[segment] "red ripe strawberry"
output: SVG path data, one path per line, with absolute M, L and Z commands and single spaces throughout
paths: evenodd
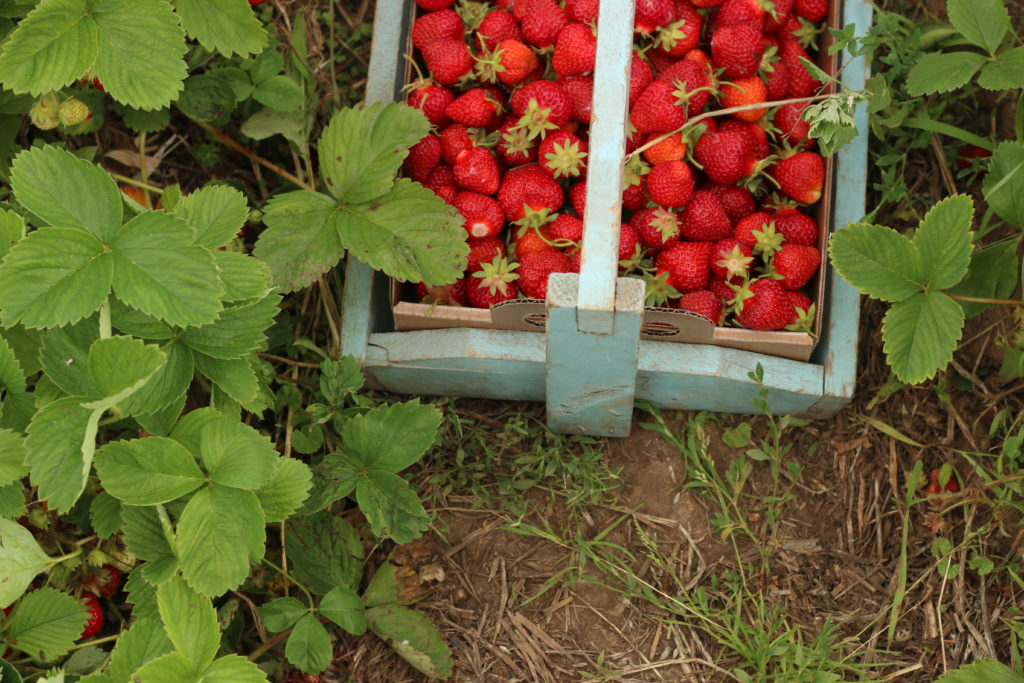
M 508 39 L 522 41 L 522 35 L 519 24 L 511 13 L 503 9 L 494 9 L 485 16 L 478 27 L 476 32 L 477 40 L 481 48 L 488 50 L 494 50 L 501 41 Z
M 712 8 L 720 6 L 722 4 L 722 0 L 692 0 L 695 7 L 702 8 Z
M 715 19 L 715 29 L 731 24 L 750 23 L 762 31 L 767 8 L 772 5 L 771 0 L 723 0 Z
M 416 0 L 416 4 L 422 9 L 428 12 L 436 11 L 451 7 L 454 3 L 454 0 Z
M 674 307 L 707 317 L 717 326 L 721 323 L 723 304 L 722 297 L 708 289 L 685 293 L 677 302 Z
M 656 204 L 667 207 L 676 208 L 685 206 L 693 193 L 693 183 L 692 174 L 688 165 L 683 161 L 665 161 L 655 165 L 648 174 L 646 183 L 648 192 L 651 198 Z
M 776 227 L 769 214 L 762 212 L 756 212 L 738 221 L 735 226 L 733 235 L 738 241 L 752 249 L 755 254 L 760 254 L 763 258 L 768 259 L 777 251 L 784 241 L 782 234 L 776 231 Z
M 795 5 L 795 11 L 798 16 L 812 22 L 817 22 L 821 21 L 827 16 L 829 7 L 828 0 L 796 0 Z
M 488 195 L 498 191 L 500 182 L 500 173 L 497 163 L 489 149 L 481 147 L 475 147 L 464 151 L 459 154 L 453 167 L 453 172 L 459 185 L 465 189 Z
M 630 154 L 644 144 L 648 136 L 647 135 L 636 130 L 634 126 L 627 124 L 626 150 L 626 154 Z
M 725 304 L 731 306 L 734 302 L 736 291 L 726 280 L 715 278 L 713 277 L 708 289 L 713 292 L 721 298 Z
M 655 79 L 650 64 L 635 52 L 631 56 L 631 63 L 629 89 L 629 107 L 632 108 L 639 97 L 649 84 Z
M 647 86 L 634 105 L 630 114 L 630 121 L 640 133 L 675 131 L 687 121 L 687 110 L 685 98 L 685 92 L 677 90 L 675 86 L 664 81 L 656 80 Z
M 755 204 L 750 191 L 743 187 L 732 185 L 718 185 L 712 183 L 703 188 L 713 193 L 720 201 L 731 222 L 734 226 L 741 218 L 755 212 Z
M 711 242 L 678 242 L 659 252 L 655 259 L 654 265 L 659 273 L 669 272 L 668 284 L 681 292 L 685 292 L 702 290 L 707 288 L 710 276 L 710 263 L 712 250 L 715 245 Z
M 510 222 L 520 221 L 525 217 L 527 207 L 533 212 L 555 212 L 561 207 L 564 199 L 562 187 L 535 163 L 508 170 L 502 180 L 497 196 L 506 218 Z
M 442 144 L 442 155 L 444 160 L 449 166 L 453 166 L 459 154 L 468 149 L 471 149 L 476 146 L 476 142 L 470 134 L 468 127 L 463 124 L 457 123 L 453 123 L 442 130 L 439 137 Z
M 810 124 L 801 118 L 807 106 L 807 102 L 799 102 L 783 105 L 776 110 L 773 116 L 772 124 L 779 132 L 779 137 L 791 145 L 795 145 L 808 139 Z
M 767 93 L 767 86 L 761 78 L 755 75 L 747 78 L 738 78 L 731 82 L 724 82 L 721 87 L 722 96 L 720 102 L 723 108 L 743 107 L 762 104 L 766 101 Z M 767 110 L 763 107 L 734 112 L 731 117 L 744 122 L 755 122 L 762 118 Z
M 645 246 L 657 249 L 662 249 L 678 241 L 680 232 L 678 216 L 673 212 L 662 207 L 656 207 L 641 210 L 634 213 L 629 222 L 637 231 L 641 240 Z
M 577 248 L 568 249 L 566 252 L 570 259 L 570 268 L 569 272 L 576 273 L 580 272 L 582 257 L 582 249 L 577 247 Z
M 787 290 L 786 294 L 793 303 L 798 313 L 802 312 L 806 314 L 810 309 L 813 303 L 811 299 L 801 292 L 793 290 Z
M 810 59 L 807 53 L 798 41 L 786 38 L 780 41 L 779 52 L 781 59 L 789 71 L 790 81 L 789 96 L 793 98 L 802 98 L 811 96 L 823 85 L 808 72 L 806 67 L 800 62 L 800 58 Z
M 751 249 L 734 238 L 730 237 L 721 240 L 716 243 L 711 260 L 711 269 L 715 278 L 734 282 L 743 280 L 749 273 L 754 260 Z
M 766 97 L 768 101 L 775 101 L 787 99 L 789 95 L 790 79 L 788 67 L 780 59 L 772 62 L 767 66 L 763 67 L 763 73 L 767 89 L 767 93 Z
M 674 133 L 657 142 L 643 152 L 644 160 L 653 165 L 667 161 L 682 160 L 686 157 L 688 145 L 682 133 Z M 651 133 L 645 141 L 647 143 L 656 140 L 664 134 L 660 133 Z
M 624 189 L 622 203 L 624 208 L 631 211 L 639 210 L 645 207 L 647 203 L 647 194 L 644 181 L 637 184 L 628 184 Z
M 797 290 L 804 286 L 817 271 L 820 263 L 820 251 L 815 247 L 785 243 L 773 257 L 772 264 L 776 273 L 784 277 L 780 282 L 784 289 L 791 290 Z
M 512 86 L 527 82 L 540 66 L 540 61 L 532 49 L 520 40 L 513 38 L 506 38 L 501 40 L 491 53 L 486 52 L 476 57 L 475 71 L 479 80 L 488 83 L 494 83 L 497 79 L 506 85 Z
M 821 196 L 824 179 L 825 166 L 822 157 L 814 152 L 799 152 L 782 160 L 770 170 L 781 191 L 790 198 L 805 204 L 812 204 L 818 201 Z
M 721 130 L 717 132 L 706 131 L 695 146 L 694 152 L 705 173 L 712 182 L 724 185 L 733 185 L 754 172 L 757 167 L 757 160 L 751 149 L 746 135 L 736 130 Z
M 681 235 L 688 240 L 715 242 L 730 236 L 732 229 L 732 224 L 721 203 L 713 193 L 705 190 L 700 190 L 692 194 L 692 198 L 681 213 Z
M 681 59 L 659 74 L 657 80 L 672 83 L 677 89 L 686 93 L 685 97 L 688 116 L 695 116 L 702 111 L 710 95 L 710 83 L 706 69 L 696 62 L 689 59 Z
M 417 283 L 416 295 L 422 304 L 466 306 L 468 302 L 466 291 L 466 278 L 459 278 L 455 283 L 442 285 L 429 286 L 424 282 Z
M 513 116 L 509 116 L 498 130 L 498 137 L 495 147 L 504 162 L 511 166 L 517 166 L 536 161 L 537 157 L 538 146 L 535 140 L 531 140 L 527 129 L 518 125 L 518 120 Z
M 465 29 L 463 22 L 457 12 L 451 9 L 444 9 L 424 14 L 414 21 L 411 31 L 411 39 L 415 48 L 421 50 L 429 42 L 442 38 L 461 42 Z
M 510 263 L 504 258 L 496 257 L 494 261 L 481 264 L 481 270 L 472 273 L 467 279 L 467 297 L 471 306 L 478 308 L 489 308 L 499 303 L 516 298 L 516 288 L 512 283 L 519 277 L 514 271 L 518 264 Z
M 550 236 L 557 246 L 569 246 L 578 243 L 582 240 L 583 232 L 583 221 L 578 217 L 565 213 L 560 213 L 555 218 L 548 226 Z
M 621 267 L 621 262 L 633 260 L 637 255 L 643 251 L 642 244 L 638 232 L 633 226 L 628 223 L 621 223 L 619 230 L 619 251 L 618 255 Z
M 793 208 L 783 208 L 776 212 L 772 218 L 778 232 L 782 234 L 787 244 L 791 244 L 814 247 L 817 245 L 819 236 L 819 227 L 815 219 Z
M 516 237 L 513 243 L 516 257 L 520 260 L 530 254 L 541 251 L 552 251 L 557 249 L 552 243 L 553 241 L 549 227 L 545 225 L 538 228 L 530 228 L 523 231 Z
M 637 0 L 635 4 L 634 24 L 636 31 L 648 35 L 660 28 L 668 25 L 674 20 L 675 9 L 673 0 Z
M 568 124 L 572 113 L 572 102 L 565 90 L 554 81 L 538 80 L 519 87 L 512 95 L 509 102 L 512 110 L 520 119 L 520 123 L 529 129 L 531 137 L 543 136 L 549 131 L 564 127 Z
M 590 24 L 596 23 L 598 17 L 599 5 L 599 0 L 565 0 L 564 5 L 565 12 L 570 21 L 579 23 Z
M 497 256 L 502 258 L 506 256 L 506 248 L 502 239 L 496 236 L 479 239 L 468 238 L 467 240 L 470 250 L 467 259 L 467 265 L 466 272 L 471 273 L 476 272 L 480 270 L 483 263 L 490 263 L 494 261 Z
M 571 266 L 569 257 L 557 250 L 545 250 L 531 253 L 524 256 L 519 256 L 520 260 L 518 285 L 520 289 L 527 297 L 537 299 L 545 299 L 547 290 L 548 278 L 552 273 L 559 273 L 570 272 Z
M 672 23 L 664 27 L 659 31 L 654 43 L 653 50 L 658 54 L 677 59 L 682 57 L 699 44 L 701 31 L 703 24 L 703 17 L 688 0 L 675 0 L 675 18 Z
M 403 167 L 410 178 L 422 184 L 429 176 L 431 172 L 440 162 L 442 157 L 442 146 L 439 138 L 433 134 L 429 134 L 410 148 L 409 153 L 403 162 Z
M 586 179 L 570 186 L 568 191 L 570 203 L 577 217 L 583 218 L 585 209 Z
M 577 177 L 585 173 L 588 144 L 574 134 L 563 129 L 549 134 L 545 138 L 539 145 L 538 154 L 538 160 L 542 169 L 556 178 L 571 177 Z
M 585 124 L 589 124 L 591 120 L 593 93 L 593 76 L 579 76 L 560 79 L 558 81 L 569 97 L 572 105 L 572 120 Z
M 469 90 L 461 95 L 446 108 L 447 116 L 456 122 L 468 126 L 483 127 L 489 125 L 501 110 L 502 105 L 500 100 L 496 98 L 493 92 L 482 87 L 477 87 Z
M 774 7 L 767 11 L 764 22 L 764 29 L 766 33 L 778 30 L 788 19 L 792 14 L 795 2 L 795 0 L 773 0 Z
M 103 611 L 96 596 L 90 593 L 85 593 L 80 600 L 87 614 L 87 621 L 78 640 L 85 640 L 91 638 L 98 634 L 101 629 L 103 621 Z
M 755 74 L 760 64 L 766 45 L 764 38 L 759 29 L 748 23 L 740 23 L 718 27 L 712 36 L 711 43 L 712 60 L 716 68 L 722 68 L 726 77 L 732 79 L 749 77 Z
M 755 159 L 760 160 L 769 156 L 770 152 L 770 147 L 766 131 L 759 123 L 749 123 L 733 119 L 725 120 L 720 126 L 718 130 L 723 131 L 734 130 L 739 132 L 746 138 L 748 147 Z
M 427 179 L 423 184 L 429 189 L 433 190 L 444 185 L 456 185 L 456 181 L 451 168 L 445 164 L 441 163 L 434 167 L 431 171 Z
M 504 215 L 499 204 L 491 197 L 471 191 L 463 191 L 458 194 L 452 204 L 464 218 L 464 226 L 469 236 L 473 238 L 483 238 L 496 236 L 504 225 Z
M 522 4 L 528 5 L 525 15 L 520 17 L 522 32 L 526 43 L 538 48 L 547 48 L 553 44 L 559 32 L 569 21 L 565 13 L 555 0 L 530 0 Z M 517 2 L 514 8 L 521 4 Z
M 421 110 L 434 127 L 442 128 L 448 124 L 450 120 L 445 113 L 447 106 L 456 98 L 450 89 L 438 85 L 428 79 L 421 79 L 411 84 L 408 99 L 408 105 Z
M 562 76 L 574 76 L 586 74 L 593 71 L 596 57 L 596 45 L 597 41 L 594 29 L 587 25 L 580 23 L 568 23 L 559 33 L 556 40 L 551 65 L 555 72 Z
M 710 59 L 705 51 L 698 48 L 695 49 L 688 52 L 683 58 L 694 62 L 703 68 L 707 73 L 711 73 Z
M 472 71 L 473 65 L 473 58 L 467 45 L 460 40 L 445 38 L 430 41 L 421 48 L 424 61 L 434 80 L 441 85 L 452 85 L 459 82 L 461 78 Z
M 737 297 L 740 307 L 737 314 L 737 321 L 744 327 L 755 330 L 781 330 L 793 319 L 795 307 L 778 281 L 767 278 L 762 278 L 751 283 L 745 292 L 741 291 Z

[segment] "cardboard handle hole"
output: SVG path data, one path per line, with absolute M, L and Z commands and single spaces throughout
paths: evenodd
M 680 332 L 680 328 L 673 324 L 661 321 L 650 321 L 643 324 L 641 328 L 644 334 L 659 337 L 667 337 L 675 335 Z
M 528 324 L 540 328 L 546 328 L 546 314 L 534 313 L 523 317 L 523 321 Z

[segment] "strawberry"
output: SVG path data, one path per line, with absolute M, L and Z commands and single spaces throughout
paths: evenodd
M 699 44 L 701 31 L 703 24 L 703 17 L 688 0 L 675 0 L 675 20 L 670 24 L 662 28 L 656 36 L 653 49 L 656 53 L 677 59 L 682 57 Z
M 465 29 L 463 22 L 457 12 L 451 9 L 443 9 L 438 11 L 423 14 L 414 21 L 411 31 L 411 41 L 416 49 L 422 50 L 425 45 L 431 41 L 444 38 L 461 42 Z
M 540 80 L 519 87 L 512 95 L 509 102 L 511 109 L 520 119 L 520 124 L 529 129 L 531 139 L 539 134 L 542 138 L 549 131 L 564 127 L 569 122 L 572 112 L 572 102 L 563 88 L 555 82 Z
M 500 182 L 500 174 L 498 166 L 490 150 L 482 147 L 475 147 L 460 152 L 453 167 L 453 171 L 456 180 L 462 188 L 487 195 L 492 194 L 498 191 Z
M 516 257 L 520 260 L 530 254 L 541 251 L 552 251 L 558 249 L 552 244 L 553 240 L 548 225 L 544 225 L 536 228 L 529 228 L 522 230 L 514 240 L 513 245 Z
M 562 76 L 576 76 L 593 72 L 595 63 L 597 40 L 595 30 L 589 26 L 581 23 L 568 23 L 558 34 L 554 47 L 551 64 L 555 72 Z
M 808 140 L 810 124 L 802 118 L 803 113 L 808 105 L 805 101 L 780 106 L 774 113 L 772 119 L 772 124 L 779 132 L 779 137 L 788 144 L 794 145 Z
M 403 162 L 403 167 L 410 178 L 421 183 L 427 179 L 434 168 L 440 163 L 442 156 L 442 146 L 439 138 L 433 134 L 428 134 L 409 149 L 408 155 Z
M 491 262 L 481 264 L 481 270 L 472 273 L 467 279 L 467 297 L 471 306 L 478 308 L 489 308 L 499 303 L 516 298 L 516 288 L 512 283 L 519 277 L 514 271 L 518 264 L 514 263 L 510 264 L 506 259 L 498 256 Z
M 436 195 L 440 197 L 447 203 L 451 204 L 459 191 L 452 171 L 450 167 L 444 164 L 440 164 L 433 169 L 428 177 L 423 183 L 424 187 L 433 191 Z
M 765 159 L 770 153 L 770 146 L 766 131 L 758 122 L 750 123 L 741 121 L 734 119 L 723 121 L 719 128 L 720 131 L 727 131 L 732 130 L 740 132 L 746 139 L 748 148 L 757 160 Z
M 685 206 L 693 193 L 693 183 L 692 174 L 689 167 L 684 161 L 673 160 L 659 163 L 654 166 L 648 174 L 646 183 L 648 192 L 651 198 L 656 204 L 667 207 L 676 208 Z
M 481 48 L 492 51 L 504 40 L 511 39 L 522 42 L 522 34 L 519 24 L 511 13 L 503 9 L 494 9 L 483 18 L 476 31 L 477 40 Z
M 506 256 L 506 249 L 505 244 L 499 237 L 493 236 L 480 239 L 467 238 L 467 243 L 470 249 L 467 259 L 467 263 L 466 272 L 471 273 L 481 270 L 481 264 L 494 262 L 496 256 L 502 258 Z
M 647 247 L 658 249 L 662 249 L 678 241 L 680 230 L 678 217 L 674 212 L 662 207 L 644 209 L 635 212 L 628 223 L 635 228 L 643 244 Z
M 436 11 L 451 7 L 454 3 L 454 0 L 416 0 L 416 4 L 422 9 L 428 12 Z
M 767 87 L 764 81 L 758 75 L 745 78 L 738 78 L 731 82 L 724 82 L 721 87 L 722 96 L 720 102 L 723 108 L 741 107 L 762 104 L 766 101 Z M 762 118 L 767 110 L 762 107 L 734 112 L 731 117 L 746 122 L 755 122 Z
M 120 585 L 121 572 L 118 568 L 110 564 L 106 564 L 97 570 L 93 571 L 89 570 L 85 570 L 80 577 L 79 581 L 81 588 L 101 597 L 108 597 L 116 593 Z
M 562 205 L 564 198 L 561 186 L 535 163 L 508 170 L 502 180 L 496 196 L 508 221 L 514 222 L 523 220 L 529 210 L 534 214 L 557 211 Z
M 473 238 L 483 238 L 496 236 L 504 225 L 504 215 L 499 204 L 491 197 L 471 191 L 463 191 L 456 196 L 452 204 L 464 218 L 464 226 L 469 236 Z
M 467 45 L 463 41 L 447 38 L 439 38 L 429 42 L 422 47 L 421 51 L 424 61 L 434 80 L 440 85 L 453 85 L 472 71 L 474 61 Z
M 732 306 L 735 299 L 736 291 L 726 280 L 713 277 L 708 287 L 708 289 L 719 296 L 727 306 Z
M 643 252 L 642 244 L 637 229 L 628 223 L 621 223 L 619 230 L 619 245 L 618 256 L 621 268 L 622 262 L 634 260 L 637 256 Z
M 813 247 L 817 245 L 819 236 L 819 227 L 815 219 L 793 208 L 784 208 L 777 211 L 772 218 L 778 232 L 782 234 L 787 244 L 792 244 Z
M 464 306 L 468 305 L 466 290 L 466 278 L 461 278 L 452 284 L 429 286 L 422 282 L 418 283 L 416 287 L 416 295 L 422 304 L 430 304 Z
M 582 240 L 583 234 L 583 221 L 579 218 L 567 213 L 559 213 L 555 218 L 548 226 L 550 236 L 557 246 L 570 246 L 578 243 Z
M 711 73 L 710 66 L 710 59 L 705 51 L 698 48 L 695 48 L 687 53 L 684 57 L 686 60 L 694 62 L 703 68 L 707 73 Z
M 681 292 L 696 291 L 706 289 L 709 281 L 711 253 L 714 246 L 712 242 L 697 241 L 693 242 L 678 242 L 659 252 L 656 257 L 654 265 L 659 273 L 669 272 L 668 284 Z
M 723 307 L 722 297 L 710 290 L 700 290 L 686 293 L 675 303 L 674 307 L 704 316 L 717 326 L 721 323 Z
M 760 31 L 763 27 L 767 11 L 774 6 L 771 0 L 723 0 L 715 19 L 716 29 L 727 25 L 745 23 L 755 25 Z
M 754 259 L 751 249 L 734 238 L 730 237 L 717 242 L 712 253 L 711 264 L 712 272 L 715 278 L 734 282 L 743 280 L 749 274 Z
M 815 152 L 799 152 L 778 162 L 771 170 L 772 177 L 776 180 L 781 191 L 790 198 L 805 204 L 812 204 L 818 201 L 821 196 L 824 179 L 825 166 L 822 157 Z
M 766 99 L 769 101 L 775 101 L 787 99 L 789 95 L 790 83 L 790 77 L 788 68 L 785 63 L 778 59 L 771 62 L 766 66 L 762 65 L 762 70 L 766 86 Z
M 656 142 L 656 143 L 643 152 L 644 159 L 650 164 L 655 165 L 662 162 L 685 159 L 688 147 L 687 140 L 682 133 L 674 133 Z M 656 140 L 664 134 L 661 133 L 650 133 L 644 144 Z
M 591 24 L 595 24 L 598 18 L 599 4 L 598 0 L 565 0 L 564 7 L 566 14 L 570 21 L 578 23 Z
M 493 51 L 476 57 L 475 71 L 480 80 L 492 83 L 499 80 L 506 85 L 511 86 L 526 82 L 529 77 L 539 68 L 540 64 L 538 57 L 531 48 L 521 41 L 515 38 L 507 38 L 500 41 Z
M 589 124 L 591 120 L 593 93 L 593 76 L 579 76 L 560 79 L 558 81 L 570 98 L 572 109 L 572 120 L 585 124 Z
M 806 50 L 818 44 L 818 38 L 824 27 L 816 27 L 814 23 L 808 21 L 793 13 L 791 13 L 781 27 L 776 31 L 776 35 L 780 41 L 786 39 L 796 40 Z
M 679 90 L 686 93 L 684 97 L 688 116 L 695 116 L 702 111 L 709 97 L 711 88 L 707 71 L 698 63 L 689 59 L 683 59 L 677 61 L 659 74 L 657 80 L 664 81 L 671 83 Z
M 649 35 L 658 29 L 668 25 L 675 19 L 675 8 L 673 0 L 636 0 L 634 18 L 634 25 L 637 32 Z
M 734 130 L 724 130 L 716 132 L 705 132 L 695 146 L 694 155 L 710 180 L 715 183 L 725 185 L 733 185 L 753 173 L 757 168 L 758 163 L 750 147 L 747 137 L 741 132 Z
M 762 278 L 739 290 L 736 297 L 738 309 L 737 320 L 744 327 L 755 330 L 781 330 L 793 319 L 795 307 L 778 281 L 768 278 Z
M 785 328 L 786 330 L 810 333 L 813 329 L 816 315 L 815 306 L 809 297 L 797 291 L 790 290 L 786 290 L 786 294 L 794 306 L 794 315 L 792 320 Z
M 797 40 L 789 39 L 783 39 L 780 43 L 779 52 L 781 59 L 789 71 L 790 81 L 789 96 L 793 98 L 802 98 L 811 96 L 823 85 L 815 79 L 799 59 L 810 59 L 807 53 Z
M 715 242 L 730 236 L 732 232 L 732 224 L 721 203 L 713 193 L 705 190 L 696 191 L 681 213 L 681 235 L 688 240 Z
M 764 21 L 764 29 L 766 33 L 778 30 L 788 19 L 792 14 L 796 0 L 773 0 L 773 7 L 768 9 Z
M 678 90 L 675 86 L 664 81 L 656 80 L 648 85 L 637 100 L 630 114 L 630 121 L 637 130 L 642 133 L 675 131 L 687 121 L 687 110 L 685 96 L 685 91 Z
M 712 60 L 715 66 L 722 69 L 726 77 L 732 79 L 749 77 L 756 73 L 765 49 L 765 41 L 759 29 L 748 23 L 740 23 L 718 27 L 711 39 Z
M 584 173 L 586 168 L 587 144 L 574 134 L 560 129 L 550 134 L 540 143 L 538 151 L 538 160 L 542 169 L 556 178 L 577 177 Z
M 645 164 L 640 157 L 632 157 L 626 161 L 623 177 L 624 188 L 623 193 L 623 207 L 629 210 L 638 210 L 645 207 L 647 202 L 646 180 L 650 167 Z
M 635 211 L 644 208 L 647 203 L 647 195 L 644 182 L 636 184 L 628 184 L 624 189 L 622 203 L 624 208 L 631 211 Z
M 778 250 L 784 241 L 784 237 L 778 233 L 770 215 L 764 212 L 756 212 L 745 217 L 735 224 L 733 235 L 738 241 L 751 249 L 755 254 L 759 254 L 767 259 Z
M 450 89 L 441 86 L 428 79 L 420 79 L 409 85 L 408 105 L 421 110 L 432 125 L 437 128 L 443 128 L 451 121 L 444 112 L 449 104 L 454 101 L 455 96 Z
M 451 119 L 466 126 L 483 127 L 489 125 L 500 112 L 502 107 L 500 93 L 496 96 L 494 91 L 489 88 L 481 87 L 476 87 L 465 92 L 454 100 L 446 109 L 446 115 Z
M 103 611 L 96 596 L 90 593 L 88 593 L 79 598 L 87 614 L 87 620 L 82 632 L 78 639 L 85 640 L 93 637 L 98 634 L 101 629 L 103 622 Z
M 812 300 L 804 294 L 795 290 L 787 290 L 786 294 L 793 303 L 796 309 L 798 314 L 801 312 L 805 313 L 809 312 L 813 304 Z
M 586 188 L 586 179 L 570 186 L 568 191 L 570 203 L 576 216 L 580 218 L 584 217 Z
M 458 123 L 453 123 L 443 129 L 439 135 L 442 146 L 442 157 L 446 164 L 453 167 L 459 154 L 467 149 L 471 149 L 476 146 L 476 142 L 470 133 L 469 129 L 466 125 Z
M 558 34 L 569 21 L 565 13 L 555 0 L 530 0 L 521 3 L 517 2 L 514 6 L 514 13 L 520 4 L 526 5 L 525 15 L 519 17 L 525 42 L 537 48 L 546 48 L 553 45 Z
M 495 147 L 502 160 L 510 166 L 517 166 L 526 164 L 537 160 L 538 145 L 535 140 L 531 140 L 527 129 L 518 125 L 518 120 L 512 115 L 507 118 L 498 131 L 498 137 Z
M 552 273 L 562 273 L 570 271 L 571 266 L 569 257 L 557 250 L 542 250 L 520 257 L 518 286 L 527 297 L 537 299 L 545 299 L 547 290 L 548 278 Z
M 655 79 L 650 64 L 635 52 L 631 56 L 631 62 L 629 88 L 629 108 L 632 109 L 636 101 L 649 84 Z
M 719 185 L 712 183 L 703 188 L 713 193 L 720 201 L 733 226 L 743 217 L 755 212 L 755 204 L 750 191 L 743 187 L 734 185 Z
M 704 9 L 709 8 L 713 8 L 717 7 L 722 4 L 722 0 L 692 0 L 694 6 L 700 8 Z
M 785 290 L 797 290 L 804 286 L 817 271 L 820 263 L 820 251 L 815 247 L 785 243 L 772 259 L 772 265 L 776 273 L 782 276 L 780 283 Z
M 828 0 L 796 0 L 795 5 L 795 14 L 802 18 L 812 22 L 817 22 L 821 21 L 827 16 L 829 7 Z

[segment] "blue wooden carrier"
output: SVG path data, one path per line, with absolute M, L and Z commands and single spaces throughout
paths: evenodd
M 820 341 L 808 363 L 723 347 L 640 340 L 644 287 L 640 280 L 616 277 L 617 247 L 634 0 L 603 0 L 600 6 L 598 47 L 581 273 L 551 275 L 547 301 L 548 322 L 545 333 L 463 328 L 396 332 L 390 310 L 389 279 L 350 256 L 346 263 L 341 352 L 355 356 L 364 366 L 370 385 L 397 393 L 457 396 L 546 402 L 548 425 L 557 432 L 621 437 L 629 434 L 634 400 L 642 399 L 665 408 L 749 413 L 759 388 L 747 375 L 760 362 L 773 411 L 819 417 L 835 413 L 851 399 L 854 390 L 859 306 L 859 294 L 830 268 L 827 274 L 824 323 Z M 400 101 L 412 0 L 378 0 L 366 101 Z M 860 136 L 837 154 L 831 226 L 842 227 L 864 216 L 867 162 L 867 116 L 862 106 L 856 115 Z M 859 35 L 868 31 L 872 10 L 867 0 L 843 0 L 840 24 L 855 24 Z M 867 74 L 864 59 L 842 54 L 842 81 L 853 90 L 862 88 Z

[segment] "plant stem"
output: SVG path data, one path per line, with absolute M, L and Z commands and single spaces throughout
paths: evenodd
M 201 128 L 227 146 L 237 151 L 252 160 L 293 183 L 299 187 L 310 191 L 314 191 L 312 187 L 294 175 L 257 155 L 230 137 L 206 123 L 201 121 L 195 121 Z
M 139 133 L 139 153 L 140 175 L 143 184 L 147 184 L 146 149 L 146 143 L 147 135 L 144 131 Z M 153 204 L 147 188 L 143 185 L 144 200 L 144 206 L 148 209 L 153 209 Z
M 254 661 L 276 645 L 287 638 L 291 633 L 293 629 L 287 629 L 287 630 L 277 634 L 251 653 L 247 659 L 250 661 Z
M 117 634 L 108 636 L 98 639 L 93 639 L 78 643 L 69 648 L 69 651 L 71 651 L 90 646 L 97 645 L 118 640 L 122 634 Z
M 59 564 L 66 561 L 74 558 L 82 554 L 83 550 L 79 546 L 74 552 L 58 557 L 49 559 L 49 564 L 54 565 Z
M 120 182 L 142 188 L 142 189 L 159 194 L 163 193 L 164 189 L 126 176 L 114 173 L 110 173 L 111 177 Z
M 310 592 L 302 583 L 297 581 L 286 571 L 265 558 L 260 561 L 272 568 L 297 587 L 305 594 L 311 610 L 315 610 L 315 602 Z
M 108 296 L 104 301 L 99 310 L 99 329 L 100 339 L 109 339 L 112 335 L 112 328 L 111 315 L 110 300 Z
M 1016 306 L 1020 306 L 1024 305 L 1024 301 L 1018 300 L 999 299 L 979 297 L 971 297 L 951 294 L 947 293 L 949 297 L 957 301 L 998 305 Z

